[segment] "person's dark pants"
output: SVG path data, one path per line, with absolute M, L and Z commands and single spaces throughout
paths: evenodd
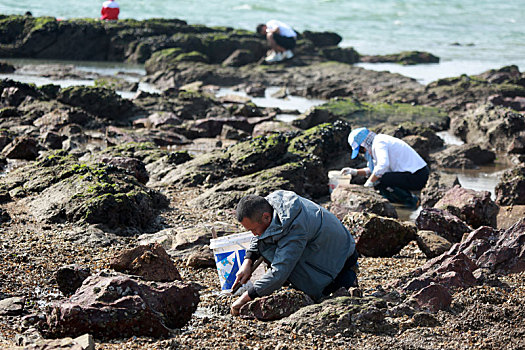
M 378 189 L 384 189 L 387 187 L 397 187 L 409 191 L 418 191 L 424 188 L 427 182 L 429 175 L 429 169 L 427 165 L 414 173 L 406 172 L 389 172 L 384 174 L 380 179 L 375 187 Z
M 418 191 L 425 187 L 429 176 L 429 171 L 428 166 L 426 166 L 414 173 L 406 172 L 393 172 L 385 173 L 375 185 L 374 188 L 379 190 L 380 194 L 391 202 L 404 204 L 412 208 L 416 208 L 419 204 L 419 199 L 409 191 Z
M 273 36 L 276 43 L 283 48 L 287 50 L 292 50 L 295 48 L 296 44 L 296 38 L 294 37 L 286 37 L 276 33 Z
M 336 291 L 340 288 L 343 287 L 348 289 L 349 288 L 357 285 L 357 280 L 356 267 L 359 254 L 356 249 L 354 252 L 347 260 L 340 273 L 336 277 L 328 286 L 323 289 L 323 295 L 327 296 Z

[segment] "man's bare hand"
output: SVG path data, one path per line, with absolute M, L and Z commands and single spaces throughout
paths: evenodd
M 234 316 L 239 316 L 240 312 L 240 308 L 245 304 L 252 300 L 248 294 L 248 292 L 245 292 L 232 304 L 231 309 L 231 314 Z
M 239 270 L 236 275 L 236 278 L 232 286 L 232 290 L 233 289 L 239 284 L 245 284 L 251 277 L 251 270 L 252 260 L 250 259 L 245 259 Z

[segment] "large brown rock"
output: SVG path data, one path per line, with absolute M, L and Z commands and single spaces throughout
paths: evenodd
M 336 215 L 341 221 L 349 212 L 358 212 L 373 213 L 381 216 L 395 218 L 399 217 L 394 207 L 389 201 L 372 190 L 358 185 L 339 185 L 331 194 L 331 202 L 330 211 Z
M 418 230 L 427 230 L 432 231 L 449 241 L 453 243 L 461 241 L 464 233 L 472 232 L 472 228 L 458 217 L 445 210 L 433 208 L 424 208 L 419 214 L 415 221 L 416 226 Z
M 36 140 L 31 137 L 25 136 L 21 136 L 16 138 L 1 151 L 2 155 L 7 158 L 13 159 L 17 159 L 34 160 L 38 157 L 38 144 Z
M 439 172 L 431 172 L 428 180 L 426 185 L 421 192 L 420 198 L 422 207 L 433 207 L 443 196 L 447 191 L 456 185 L 459 185 L 459 180 L 457 175 L 448 174 Z
M 490 192 L 486 191 L 477 191 L 460 187 L 457 185 L 444 194 L 444 195 L 433 207 L 445 210 L 457 216 L 471 226 L 477 228 L 484 225 L 494 227 L 496 227 L 497 215 L 500 207 L 492 200 Z
M 91 333 L 95 338 L 108 339 L 141 336 L 160 337 L 169 335 L 172 329 L 182 327 L 187 324 L 196 308 L 199 301 L 199 295 L 193 285 L 177 281 L 167 283 L 142 281 L 118 274 L 109 275 L 101 273 L 85 280 L 83 284 L 72 297 L 55 303 L 47 309 L 46 323 L 40 326 L 43 334 L 48 337 L 78 336 L 85 333 Z
M 299 291 L 293 290 L 285 290 L 265 297 L 259 298 L 244 305 L 240 310 L 240 317 L 246 319 L 256 319 L 266 321 L 278 320 L 287 317 L 305 306 L 313 304 L 313 300 L 305 294 Z
M 525 165 L 521 165 L 505 172 L 502 176 L 500 181 L 495 188 L 496 202 L 500 205 L 521 205 L 525 204 Z
M 422 230 L 417 232 L 417 244 L 421 251 L 429 258 L 433 258 L 442 254 L 450 249 L 452 245 L 452 243 L 440 236 L 431 231 Z
M 401 222 L 395 219 L 379 216 L 374 214 L 362 213 L 350 213 L 344 217 L 343 222 L 356 239 L 356 248 L 361 255 L 373 257 L 390 257 L 396 254 L 411 241 L 416 238 L 416 228 L 411 224 L 407 222 Z
M 166 252 L 162 245 L 155 243 L 147 245 L 141 245 L 135 248 L 124 250 L 110 262 L 110 267 L 119 272 L 140 276 L 149 281 L 155 281 L 168 282 L 176 280 L 182 280 L 179 272 L 170 257 Z

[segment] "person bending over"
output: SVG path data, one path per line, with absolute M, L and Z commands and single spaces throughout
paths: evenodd
M 363 153 L 368 163 L 366 168 L 359 169 L 349 168 L 343 168 L 340 174 L 360 175 L 369 176 L 364 186 L 377 188 L 383 196 L 393 202 L 404 203 L 407 207 L 415 209 L 419 206 L 419 198 L 409 191 L 418 191 L 424 188 L 429 176 L 429 169 L 427 164 L 417 152 L 405 142 L 397 138 L 384 134 L 377 134 L 363 127 L 352 130 L 348 138 L 348 142 L 352 149 L 351 159 L 355 159 L 359 153 Z
M 264 24 L 259 24 L 256 29 L 257 33 L 266 37 L 269 46 L 271 50 L 265 59 L 266 62 L 277 62 L 293 58 L 294 55 L 292 51 L 295 48 L 297 35 L 295 31 L 287 24 L 277 20 L 271 20 Z
M 270 266 L 267 272 L 234 302 L 231 307 L 231 313 L 237 316 L 242 306 L 255 298 L 268 295 L 278 289 L 287 281 L 295 288 L 302 291 L 317 302 L 341 287 L 348 288 L 357 284 L 356 270 L 358 254 L 355 248 L 354 238 L 339 220 L 331 213 L 317 204 L 290 191 L 279 190 L 272 193 L 265 198 L 257 195 L 249 195 L 242 198 L 236 207 L 236 217 L 243 227 L 252 232 L 254 236 L 234 284 L 247 282 L 251 276 L 251 264 L 261 256 Z

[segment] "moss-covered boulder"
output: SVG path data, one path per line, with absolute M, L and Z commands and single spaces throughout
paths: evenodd
M 168 203 L 167 199 L 159 193 L 146 187 L 124 169 L 103 163 L 83 163 L 73 156 L 61 151 L 46 156 L 37 161 L 15 171 L 9 174 L 4 181 L 4 186 L 18 197 L 26 197 L 24 201 L 28 207 L 30 212 L 37 220 L 47 222 L 73 222 L 97 224 L 124 234 L 129 233 L 136 233 L 151 227 L 159 210 L 166 207 Z
M 125 122 L 135 114 L 139 114 L 139 110 L 130 100 L 124 99 L 113 90 L 99 87 L 79 86 L 72 86 L 60 90 L 57 97 L 58 101 L 73 106 L 79 107 L 95 115 L 117 122 Z
M 509 67 L 504 67 L 498 70 L 491 70 L 481 74 L 472 76 L 464 75 L 456 77 L 440 79 L 427 85 L 424 92 L 418 99 L 418 104 L 437 106 L 447 111 L 463 111 L 472 104 L 485 104 L 491 96 L 498 95 L 502 97 L 525 97 L 525 81 L 520 75 L 519 71 L 515 65 Z M 509 73 L 510 70 L 515 73 Z
M 437 108 L 424 106 L 415 106 L 410 104 L 394 103 L 396 104 L 360 102 L 350 98 L 335 98 L 322 105 L 315 107 L 315 110 L 326 111 L 332 116 L 338 119 L 342 119 L 349 122 L 355 126 L 360 126 L 365 125 L 369 127 L 382 123 L 387 123 L 392 125 L 396 125 L 405 122 L 413 122 L 423 126 L 428 126 L 432 125 L 441 129 L 445 129 L 449 122 L 447 113 Z
M 31 84 L 27 84 L 15 81 L 8 79 L 0 80 L 0 108 L 13 107 L 17 107 L 28 98 L 32 98 L 38 100 L 46 100 L 46 96 L 37 88 Z
M 147 167 L 152 170 L 150 184 L 163 186 L 176 185 L 196 186 L 201 185 L 210 186 L 209 190 L 195 201 L 197 205 L 205 207 L 231 207 L 243 196 L 250 193 L 266 194 L 279 188 L 292 190 L 301 195 L 316 198 L 328 194 L 328 185 L 327 170 L 337 157 L 348 152 L 346 139 L 350 130 L 349 124 L 338 122 L 333 124 L 324 124 L 300 133 L 279 133 L 252 138 L 238 143 L 228 148 L 197 156 L 192 160 L 177 166 L 170 165 L 164 162 L 163 167 Z
M 388 333 L 398 329 L 384 320 L 387 312 L 387 302 L 379 298 L 368 296 L 362 298 L 342 296 L 340 297 L 328 299 L 320 303 L 307 306 L 300 309 L 291 315 L 279 321 L 280 325 L 287 326 L 296 331 L 302 330 L 305 333 L 315 335 L 320 334 L 332 336 L 339 334 L 339 336 L 349 337 L 353 336 L 356 332 L 369 333 Z

